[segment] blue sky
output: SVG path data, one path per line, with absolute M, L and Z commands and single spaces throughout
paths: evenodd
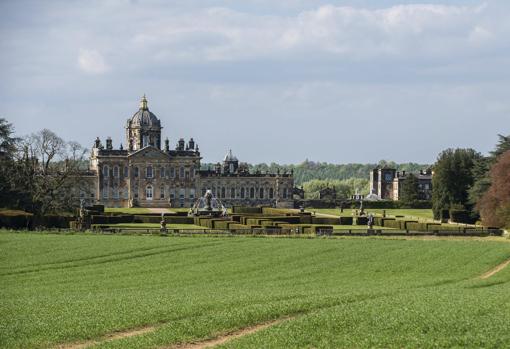
M 2 69 L 0 84 L 0 116 L 14 123 L 17 133 L 23 135 L 48 127 L 67 140 L 75 140 L 89 148 L 96 137 L 112 136 L 115 147 L 124 142 L 124 124 L 137 109 L 140 97 L 146 93 L 151 110 L 162 120 L 164 134 L 174 145 L 180 137 L 193 138 L 199 143 L 205 161 L 219 161 L 230 147 L 242 161 L 296 163 L 306 159 L 336 163 L 373 162 L 384 159 L 400 162 L 433 162 L 440 151 L 449 147 L 472 147 L 484 153 L 493 148 L 498 133 L 510 135 L 510 1 L 433 1 L 418 3 L 411 1 L 192 1 L 0 1 L 0 62 Z

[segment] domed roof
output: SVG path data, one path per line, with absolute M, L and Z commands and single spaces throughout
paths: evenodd
M 239 160 L 233 155 L 231 150 L 229 150 L 229 152 L 225 155 L 224 160 L 224 162 L 236 162 Z
M 135 113 L 131 119 L 131 126 L 136 126 L 161 127 L 160 121 L 148 108 L 146 96 L 144 95 L 141 100 L 140 105 L 140 109 Z

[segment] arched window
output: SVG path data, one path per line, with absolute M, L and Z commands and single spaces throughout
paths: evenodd
M 118 166 L 114 166 L 113 169 L 113 176 L 114 178 L 118 178 L 119 176 L 119 168 Z
M 240 196 L 243 200 L 245 197 L 245 189 L 243 186 L 240 191 Z
M 274 198 L 274 190 L 275 189 L 271 188 L 269 190 L 269 198 L 272 199 Z
M 150 165 L 148 165 L 146 169 L 146 178 L 153 178 L 153 167 Z
M 108 165 L 104 165 L 103 168 L 103 177 L 108 177 L 109 175 L 109 167 Z
M 161 185 L 160 188 L 160 199 L 164 199 L 165 197 L 165 189 L 163 185 Z
M 146 188 L 146 199 L 148 200 L 152 200 L 153 198 L 153 187 L 150 185 L 149 184 Z
M 262 199 L 264 198 L 264 190 L 265 189 L 261 188 L 259 190 L 259 198 Z
M 179 172 L 179 176 L 180 178 L 184 178 L 184 167 L 181 166 Z
M 170 167 L 170 177 L 173 178 L 175 177 L 175 169 L 174 167 Z
M 250 189 L 250 198 L 253 198 L 251 199 L 255 198 L 255 189 L 256 188 L 252 187 Z
M 134 176 L 137 177 L 139 176 L 139 169 L 140 168 L 136 167 L 134 169 Z

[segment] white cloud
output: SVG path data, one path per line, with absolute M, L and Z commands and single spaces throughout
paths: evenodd
M 106 63 L 103 57 L 97 50 L 91 49 L 80 49 L 78 57 L 78 65 L 80 69 L 87 73 L 94 74 L 102 74 L 109 71 L 110 67 Z
M 294 16 L 256 15 L 220 8 L 207 9 L 190 14 L 173 14 L 159 18 L 156 14 L 149 23 L 137 22 L 137 30 L 132 41 L 136 47 L 155 52 L 154 56 L 172 61 L 229 61 L 265 58 L 283 58 L 298 54 L 300 58 L 330 56 L 352 60 L 391 57 L 442 57 L 472 48 L 473 41 L 486 40 L 492 33 L 481 24 L 487 6 L 457 6 L 412 4 L 395 6 L 382 9 L 367 9 L 351 7 L 322 6 L 314 10 L 302 12 Z

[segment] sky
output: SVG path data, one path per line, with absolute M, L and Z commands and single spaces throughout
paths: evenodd
M 0 5 L 0 116 L 13 123 L 18 136 L 48 128 L 67 140 L 75 140 L 90 149 L 96 137 L 112 137 L 114 146 L 125 143 L 125 122 L 138 110 L 140 97 L 146 93 L 150 109 L 162 122 L 164 135 L 173 146 L 180 137 L 196 139 L 205 162 L 219 162 L 230 148 L 242 162 L 298 163 L 307 160 L 335 163 L 373 163 L 383 159 L 399 162 L 433 163 L 440 151 L 452 147 L 471 147 L 483 153 L 490 151 L 497 141 L 497 134 L 510 134 L 510 1 L 371 1 L 273 0 L 213 1 L 203 0 L 165 1 L 161 0 L 15 1 L 1 0 Z

